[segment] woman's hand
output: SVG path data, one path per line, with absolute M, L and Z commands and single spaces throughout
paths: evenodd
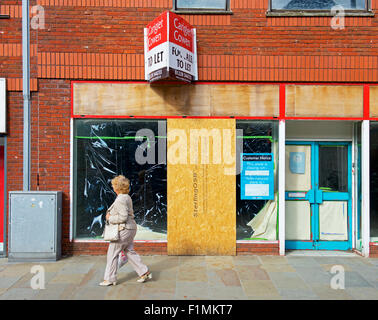
M 109 220 L 110 216 L 110 213 L 107 213 L 106 216 L 106 220 Z

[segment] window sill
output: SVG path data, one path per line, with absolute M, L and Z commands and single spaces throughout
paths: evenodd
M 233 15 L 233 12 L 230 10 L 225 11 L 217 10 L 172 10 L 170 11 L 177 14 L 192 15 Z
M 333 17 L 336 15 L 328 11 L 313 11 L 315 12 L 309 11 L 292 11 L 278 10 L 276 11 L 267 11 L 266 14 L 267 17 L 311 17 L 318 16 Z M 374 17 L 375 13 L 372 11 L 347 11 L 344 13 L 346 18 L 347 17 Z
M 0 15 L 0 19 L 10 19 L 10 15 Z

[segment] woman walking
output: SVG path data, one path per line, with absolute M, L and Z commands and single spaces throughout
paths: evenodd
M 107 262 L 105 270 L 104 281 L 100 283 L 100 286 L 105 286 L 116 285 L 118 266 L 118 257 L 122 250 L 124 251 L 130 263 L 139 276 L 137 282 L 144 282 L 147 280 L 152 278 L 152 274 L 149 271 L 147 266 L 143 264 L 139 255 L 133 250 L 133 241 L 136 234 L 137 228 L 134 218 L 132 200 L 128 193 L 130 184 L 129 180 L 122 175 L 120 175 L 111 180 L 113 189 L 117 195 L 117 197 L 114 202 L 107 211 L 106 218 L 110 224 L 117 224 L 119 232 L 119 240 L 110 242 L 107 253 Z

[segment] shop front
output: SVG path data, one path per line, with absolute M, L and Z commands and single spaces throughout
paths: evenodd
M 115 175 L 122 174 L 131 179 L 131 191 L 138 230 L 136 242 L 142 245 L 164 244 L 169 255 L 285 254 L 285 250 L 356 250 L 363 253 L 366 248 L 366 200 L 363 195 L 365 181 L 361 172 L 366 167 L 361 159 L 367 147 L 361 138 L 363 131 L 363 86 L 349 86 L 199 83 L 186 85 L 171 83 L 151 85 L 147 83 L 72 82 L 72 91 L 71 240 L 78 243 L 100 242 L 104 221 L 104 213 L 115 197 L 109 182 Z M 317 98 L 309 101 L 309 93 L 315 94 Z M 338 118 L 341 106 L 345 116 Z

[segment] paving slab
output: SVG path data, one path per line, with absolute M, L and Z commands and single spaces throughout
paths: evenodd
M 177 281 L 176 284 L 176 290 L 175 299 L 185 300 L 186 299 L 197 299 L 201 300 L 202 299 L 204 300 L 209 298 L 209 288 L 206 282 L 196 281 Z
M 243 286 L 228 286 L 226 289 L 221 287 L 215 287 L 215 286 L 209 288 L 209 299 L 212 300 L 242 300 L 247 299 L 247 297 L 242 287 Z
M 143 288 L 139 283 L 135 283 L 131 284 L 122 283 L 115 286 L 113 286 L 106 288 L 102 288 L 104 289 L 108 289 L 103 291 L 105 291 L 105 300 L 139 300 L 144 298 L 141 294 L 142 288 Z
M 357 300 L 378 300 L 378 292 L 376 289 L 372 288 L 360 287 L 362 288 L 356 287 L 349 287 L 351 288 L 346 287 L 345 289 L 348 294 L 349 294 Z
M 346 272 L 345 273 L 345 286 L 346 288 L 355 287 L 373 287 L 372 285 L 357 272 L 353 271 L 348 271 Z
M 324 300 L 355 300 L 355 298 L 348 293 L 345 289 L 333 289 L 330 285 L 312 284 L 311 287 L 312 291 L 317 295 L 319 299 Z
M 295 267 L 295 270 L 298 275 L 307 283 L 312 283 L 329 284 L 333 275 L 325 271 L 320 268 L 310 267 Z
M 251 281 L 256 280 L 270 280 L 270 278 L 268 272 L 261 265 L 255 266 L 239 265 L 235 268 L 238 274 L 240 280 L 249 280 Z
M 277 289 L 273 283 L 269 280 L 257 280 L 253 281 L 247 280 L 241 280 L 242 284 L 242 286 L 246 295 L 250 297 L 257 296 L 262 298 L 263 300 L 265 297 L 272 296 L 278 296 L 279 294 Z
M 315 267 L 319 265 L 319 263 L 313 258 L 315 257 L 301 256 L 290 256 L 288 257 L 287 258 L 287 262 L 292 266 L 298 266 L 311 267 L 311 266 Z
M 0 279 L 0 289 L 9 289 L 11 287 L 21 279 L 23 275 L 15 275 L 17 276 L 7 277 L 1 276 Z
M 130 264 L 123 266 L 118 273 L 118 282 L 117 286 L 102 287 L 98 285 L 103 279 L 106 262 L 106 256 L 82 256 L 66 257 L 56 262 L 40 263 L 7 263 L 5 259 L 0 259 L 0 300 L 9 299 L 18 299 L 47 300 L 52 299 L 67 300 L 162 300 L 237 300 L 241 299 L 262 300 L 299 300 L 304 299 L 325 300 L 378 299 L 378 259 L 371 259 L 358 256 L 342 256 L 310 255 L 267 256 L 142 256 L 142 260 L 147 263 L 153 275 L 153 279 L 144 283 L 136 283 L 138 276 Z M 30 284 L 34 274 L 30 272 L 33 265 L 42 265 L 45 272 L 45 289 L 33 290 Z M 343 266 L 345 278 L 345 289 L 336 290 L 331 288 L 331 281 L 336 274 L 331 274 L 332 266 Z
M 30 288 L 13 288 L 12 290 L 8 290 L 4 292 L 1 296 L 1 300 L 29 300 L 34 298 L 34 297 L 37 293 L 37 291 Z
M 283 300 L 318 300 L 320 299 L 318 295 L 311 289 L 296 289 L 298 288 L 292 289 L 288 289 L 284 288 L 284 289 L 279 288 L 278 291 Z
M 50 284 L 49 283 L 48 288 L 42 289 L 38 289 L 37 288 L 36 293 L 33 297 L 33 299 L 38 300 L 60 300 L 64 291 L 67 286 L 67 284 Z
M 293 272 L 275 272 L 268 275 L 270 276 L 270 277 L 275 286 L 279 289 L 309 289 L 309 285 L 297 274 Z

